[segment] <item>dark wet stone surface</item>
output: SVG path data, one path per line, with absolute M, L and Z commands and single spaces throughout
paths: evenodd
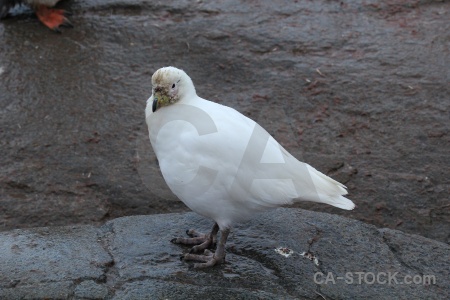
M 192 263 L 179 260 L 180 255 L 189 251 L 188 247 L 173 244 L 169 241 L 174 237 L 183 236 L 186 229 L 195 228 L 206 232 L 211 226 L 211 221 L 203 219 L 194 213 L 123 217 L 113 220 L 98 228 L 82 226 L 24 229 L 0 233 L 0 242 L 2 274 L 8 275 L 0 277 L 0 299 L 46 299 L 50 298 L 81 299 L 209 299 L 335 299 L 447 299 L 450 294 L 448 283 L 450 264 L 448 257 L 449 245 L 434 240 L 389 229 L 380 229 L 362 222 L 334 215 L 297 209 L 279 209 L 258 216 L 251 221 L 236 227 L 230 235 L 226 248 L 226 263 L 209 269 L 195 270 Z M 404 284 L 405 277 L 424 276 L 434 276 L 434 282 L 419 284 Z M 395 274 L 390 280 L 385 274 L 374 284 L 370 276 L 360 281 L 356 272 Z M 286 258 L 275 251 L 279 247 L 289 248 L 294 253 Z M 301 255 L 308 251 L 318 259 L 317 264 Z M 325 281 L 327 276 L 333 276 L 334 281 Z M 56 259 L 64 254 L 65 259 Z M 354 282 L 345 281 L 352 277 Z
M 170 65 L 185 69 L 192 78 L 200 96 L 231 106 L 256 120 L 293 154 L 348 186 L 351 199 L 359 206 L 353 212 L 347 212 L 323 205 L 305 204 L 300 207 L 343 215 L 382 227 L 395 228 L 448 243 L 450 229 L 449 182 L 449 63 L 450 3 L 446 1 L 260 1 L 100 1 L 66 1 L 61 4 L 75 14 L 70 18 L 76 27 L 57 34 L 51 32 L 30 15 L 5 19 L 0 24 L 0 229 L 77 224 L 100 224 L 112 218 L 127 215 L 163 213 L 186 210 L 183 204 L 170 194 L 159 174 L 148 142 L 143 109 L 151 92 L 150 81 L 152 73 L 160 67 Z

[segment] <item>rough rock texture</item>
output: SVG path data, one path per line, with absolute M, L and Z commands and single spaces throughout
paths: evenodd
M 204 219 L 193 213 L 124 217 L 113 220 L 98 228 L 90 226 L 76 226 L 17 230 L 0 233 L 0 299 L 236 299 L 448 299 L 450 293 L 449 278 L 450 274 L 449 245 L 440 242 L 390 229 L 380 229 L 362 222 L 328 214 L 295 209 L 279 209 L 259 216 L 249 222 L 236 227 L 230 236 L 227 246 L 226 264 L 205 270 L 192 269 L 192 263 L 180 261 L 180 254 L 187 252 L 188 248 L 170 243 L 170 239 L 184 234 L 187 228 L 196 228 L 207 232 L 211 227 L 211 221 Z M 387 275 L 374 283 L 369 271 L 376 275 L 382 272 L 395 274 L 395 280 L 389 280 Z M 284 257 L 274 250 L 281 246 L 295 251 L 290 257 Z M 318 265 L 300 254 L 309 251 L 318 258 Z M 417 284 L 403 284 L 407 275 L 416 278 Z M 345 278 L 346 274 L 352 274 L 354 280 L 351 284 L 337 277 Z M 359 282 L 357 272 L 365 272 L 366 276 Z M 435 276 L 435 282 L 427 279 L 423 282 L 424 275 Z
M 63 34 L 54 34 L 29 15 L 1 20 L 0 29 L 0 231 L 28 227 L 79 224 L 100 224 L 106 220 L 125 215 L 182 211 L 186 209 L 167 189 L 160 175 L 148 141 L 143 109 L 151 92 L 150 77 L 161 66 L 172 65 L 185 69 L 193 79 L 200 96 L 231 106 L 258 121 L 292 154 L 347 185 L 358 208 L 350 213 L 322 205 L 305 204 L 300 207 L 346 215 L 380 227 L 393 228 L 446 242 L 450 242 L 449 167 L 450 163 L 449 78 L 450 1 L 426 0 L 346 0 L 254 1 L 232 0 L 197 1 L 187 0 L 73 0 L 60 3 L 75 14 L 70 18 L 76 28 L 64 30 Z

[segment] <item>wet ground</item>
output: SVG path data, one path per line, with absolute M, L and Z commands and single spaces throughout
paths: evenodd
M 187 209 L 168 190 L 158 172 L 156 160 L 149 145 L 143 110 L 151 92 L 150 81 L 153 72 L 163 66 L 172 65 L 186 70 L 193 80 L 199 96 L 231 106 L 259 122 L 264 127 L 293 154 L 348 186 L 351 198 L 359 207 L 350 213 L 324 205 L 305 203 L 301 207 L 343 215 L 383 227 L 395 228 L 446 242 L 450 241 L 450 206 L 449 195 L 450 135 L 450 3 L 445 1 L 113 1 L 66 1 L 60 4 L 74 13 L 71 19 L 76 27 L 59 34 L 51 32 L 30 15 L 9 18 L 0 22 L 0 230 L 28 227 L 88 223 L 99 224 L 117 216 L 183 211 Z

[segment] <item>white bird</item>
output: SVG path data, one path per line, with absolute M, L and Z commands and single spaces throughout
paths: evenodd
M 213 219 L 215 223 L 210 234 L 201 234 L 191 230 L 186 232 L 192 238 L 175 238 L 172 242 L 182 244 L 195 245 L 188 254 L 184 254 L 184 260 L 201 261 L 193 266 L 200 268 L 223 263 L 225 256 L 225 245 L 230 229 L 234 223 L 249 220 L 257 213 L 299 201 L 309 201 L 325 203 L 347 210 L 355 208 L 354 202 L 342 196 L 347 194 L 345 186 L 293 157 L 258 124 L 232 108 L 203 99 L 197 95 L 192 79 L 182 70 L 172 67 L 158 69 L 152 76 L 152 95 L 147 101 L 145 112 L 150 141 L 158 160 L 162 174 L 171 191 L 192 210 L 203 216 Z M 206 250 L 214 244 L 219 228 L 222 234 L 214 254 Z M 203 255 L 191 254 L 205 249 Z

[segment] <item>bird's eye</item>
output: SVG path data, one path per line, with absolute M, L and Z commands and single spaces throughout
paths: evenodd
M 175 84 L 174 85 L 173 83 L 172 88 L 175 88 Z

